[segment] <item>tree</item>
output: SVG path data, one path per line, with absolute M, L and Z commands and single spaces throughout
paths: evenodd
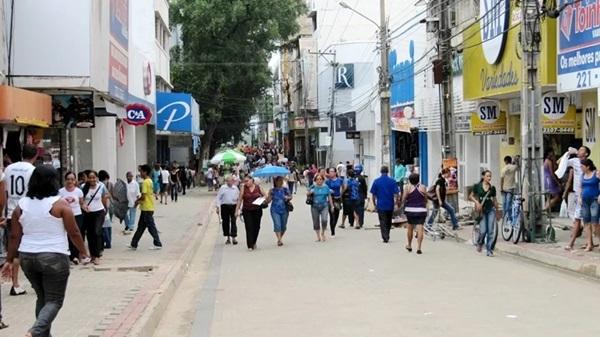
M 174 30 L 181 26 L 181 45 L 172 49 L 171 67 L 173 82 L 176 91 L 190 92 L 199 102 L 201 113 L 201 125 L 205 133 L 202 139 L 202 159 L 208 151 L 212 156 L 215 146 L 230 140 L 238 141 L 249 125 L 250 116 L 259 109 L 256 102 L 271 84 L 271 74 L 268 67 L 269 56 L 278 46 L 278 42 L 285 40 L 298 31 L 297 17 L 306 11 L 304 0 L 178 0 L 171 2 L 171 20 Z

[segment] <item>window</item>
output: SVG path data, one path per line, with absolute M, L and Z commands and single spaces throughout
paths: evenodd
M 488 137 L 486 136 L 480 136 L 480 163 L 481 161 L 480 167 L 483 169 L 489 169 L 488 160 L 489 154 Z

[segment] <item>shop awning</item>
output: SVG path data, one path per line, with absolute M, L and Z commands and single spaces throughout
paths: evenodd
M 29 125 L 41 127 L 49 127 L 52 122 L 52 101 L 51 96 L 23 89 L 2 85 L 0 88 L 0 123 L 7 124 Z

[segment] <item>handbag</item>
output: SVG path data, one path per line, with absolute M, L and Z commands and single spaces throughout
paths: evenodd
M 483 217 L 483 206 L 485 203 L 492 189 L 492 186 L 490 186 L 490 188 L 488 191 L 480 201 L 481 206 L 482 204 L 482 209 L 479 211 L 478 212 L 474 206 L 473 211 L 473 212 L 471 215 L 472 217 L 477 223 L 480 222 Z
M 288 212 L 293 212 L 294 208 L 293 203 L 292 205 L 291 201 L 286 201 L 286 208 Z
M 310 194 L 309 196 L 308 194 L 305 202 L 307 205 L 312 205 L 313 203 L 313 194 Z

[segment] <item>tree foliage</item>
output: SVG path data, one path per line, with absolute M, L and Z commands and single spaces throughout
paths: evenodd
M 271 76 L 268 66 L 269 55 L 278 47 L 278 42 L 283 41 L 298 31 L 297 17 L 305 11 L 304 0 L 178 0 L 171 2 L 171 21 L 174 31 L 180 29 L 182 46 L 172 48 L 172 79 L 176 91 L 190 92 L 199 102 L 201 113 L 201 125 L 205 133 L 202 140 L 203 153 L 214 150 L 214 145 L 231 140 L 238 141 L 249 125 L 250 116 L 258 109 L 255 103 L 271 85 Z

